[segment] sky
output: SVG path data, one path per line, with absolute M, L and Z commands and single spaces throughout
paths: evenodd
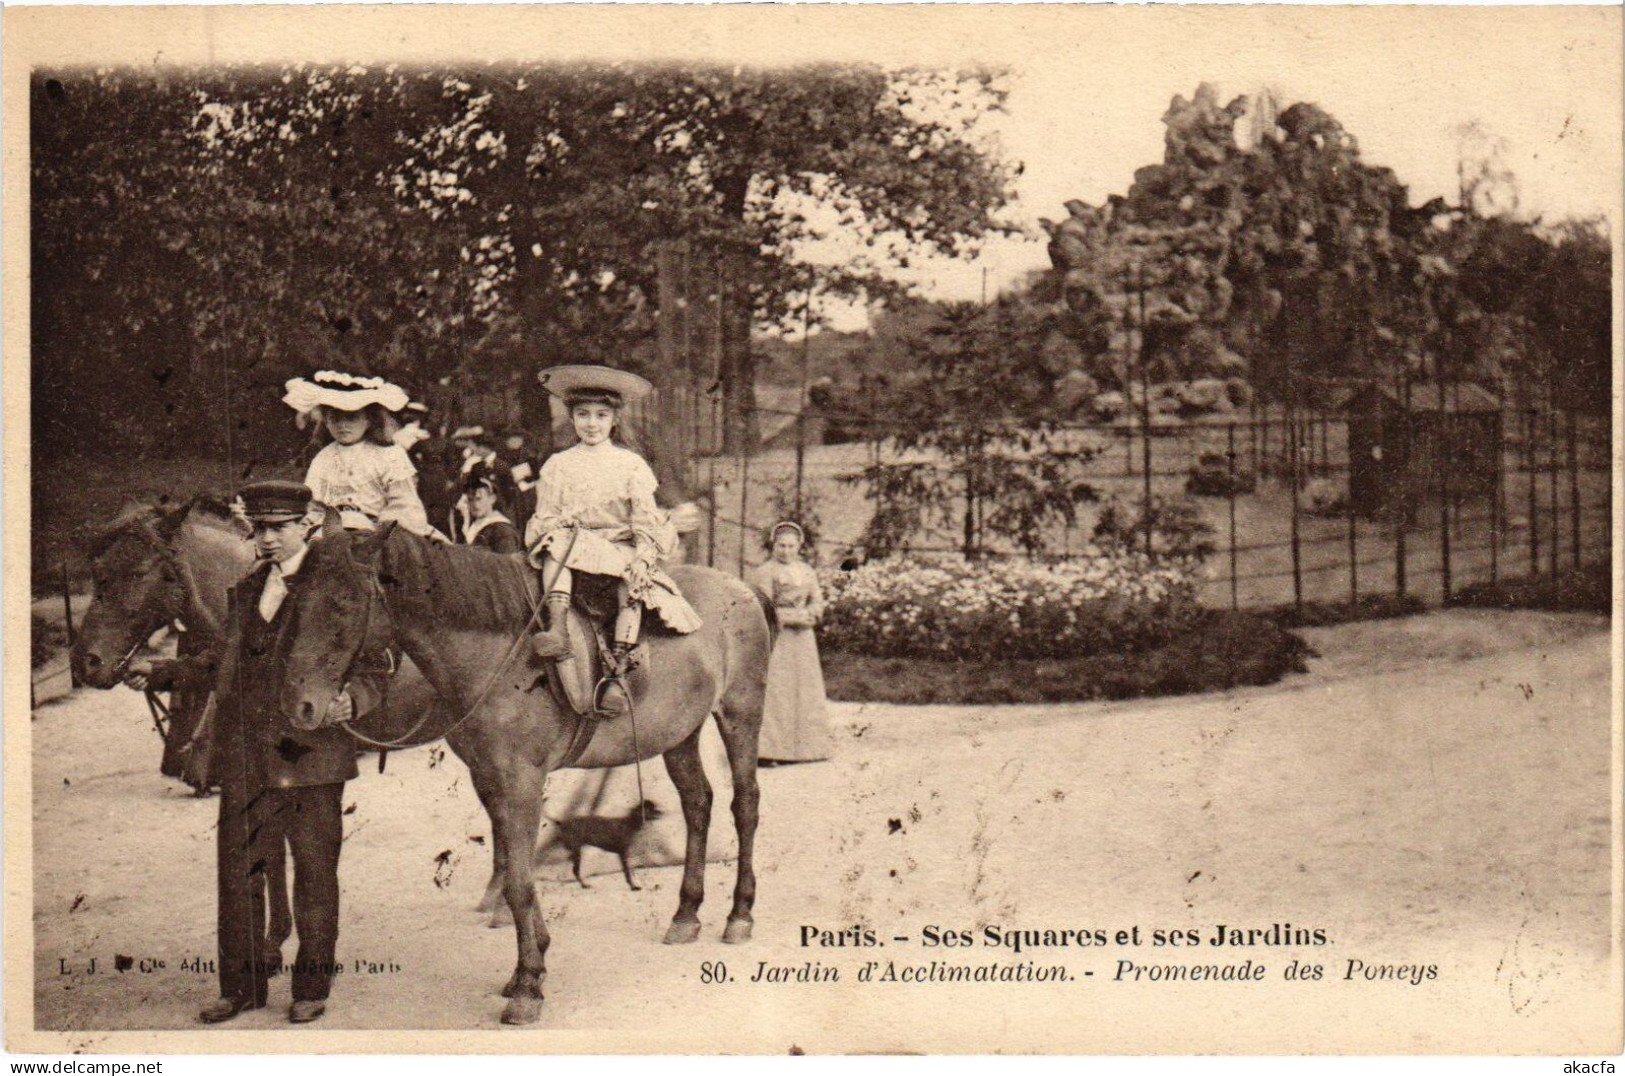
M 1135 169 L 1161 160 L 1164 128 L 1159 120 L 1176 94 L 1190 98 L 1203 80 L 1218 86 L 1220 103 L 1267 86 L 1286 104 L 1305 100 L 1323 106 L 1357 137 L 1366 162 L 1391 168 L 1410 187 L 1414 205 L 1440 194 L 1456 200 L 1457 127 L 1474 119 L 1505 144 L 1505 160 L 1518 179 L 1521 211 L 1550 218 L 1605 215 L 1618 233 L 1622 192 L 1620 22 L 1618 9 L 1283 10 L 1198 10 L 1174 28 L 1108 22 L 1077 38 L 1076 47 L 1048 49 L 1015 61 L 1010 96 L 1000 135 L 1006 154 L 1026 164 L 1013 215 L 1024 223 L 1065 217 L 1063 202 L 1073 197 L 1095 205 L 1131 186 Z M 973 265 L 931 265 L 928 289 L 940 298 L 976 299 L 986 270 L 992 291 L 1049 262 L 1041 240 L 996 243 Z

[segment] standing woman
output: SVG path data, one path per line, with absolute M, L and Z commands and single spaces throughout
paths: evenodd
M 778 763 L 824 760 L 829 757 L 829 734 L 824 683 L 813 629 L 823 612 L 823 598 L 815 571 L 800 556 L 805 534 L 797 523 L 787 521 L 776 524 L 770 533 L 772 558 L 751 571 L 749 581 L 771 599 L 782 629 L 770 657 L 759 755 L 761 762 Z
M 416 534 L 440 537 L 431 527 L 416 487 L 416 469 L 404 449 L 392 439 L 399 428 L 394 415 L 408 405 L 408 395 L 400 388 L 378 377 L 361 377 L 335 371 L 320 371 L 310 379 L 296 378 L 286 381 L 283 401 L 298 413 L 302 422 L 315 420 L 314 439 L 323 446 L 310 464 L 305 480 L 318 504 L 337 510 L 346 530 L 369 530 L 390 519 Z
M 469 520 L 463 531 L 463 541 L 469 545 L 477 545 L 501 554 L 521 553 L 525 551 L 520 533 L 507 514 L 499 490 L 499 475 L 483 461 L 476 464 L 464 477 L 464 495 Z

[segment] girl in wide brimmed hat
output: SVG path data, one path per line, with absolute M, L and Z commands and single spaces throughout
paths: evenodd
M 402 389 L 378 377 L 362 377 L 334 371 L 319 371 L 311 379 L 297 378 L 286 381 L 283 401 L 299 413 L 301 422 L 315 421 L 315 438 L 325 444 L 311 462 L 305 480 L 318 503 L 338 510 L 346 529 L 367 530 L 388 519 L 415 533 L 438 536 L 431 527 L 416 488 L 416 470 L 404 449 L 392 439 L 398 428 L 393 414 L 407 407 L 408 397 Z
M 536 508 L 524 535 L 532 564 L 542 569 L 549 628 L 534 638 L 536 652 L 543 658 L 560 658 L 570 653 L 566 630 L 574 571 L 620 578 L 620 606 L 611 643 L 618 675 L 638 637 L 643 606 L 653 609 L 666 625 L 681 635 L 698 629 L 700 617 L 656 564 L 675 550 L 678 538 L 666 514 L 655 504 L 656 478 L 643 457 L 616 443 L 612 436 L 624 404 L 647 394 L 653 387 L 638 375 L 605 367 L 572 365 L 549 368 L 539 375 L 544 386 L 567 406 L 578 444 L 547 458 L 538 477 Z M 600 703 L 608 717 L 626 712 L 629 704 L 618 684 Z

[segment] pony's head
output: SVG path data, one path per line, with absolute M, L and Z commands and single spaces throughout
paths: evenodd
M 311 731 L 327 722 L 328 708 L 357 671 L 357 662 L 394 644 L 392 620 L 385 605 L 379 576 L 382 547 L 395 525 L 387 523 L 374 533 L 354 533 L 326 526 L 310 544 L 298 573 L 290 579 L 289 639 L 282 692 L 282 709 L 295 728 Z
M 192 505 L 160 507 L 141 505 L 127 509 L 92 540 L 89 546 L 94 598 L 77 633 L 70 659 L 78 681 L 103 690 L 117 685 L 131 654 L 160 628 L 183 615 L 187 600 L 173 542 Z

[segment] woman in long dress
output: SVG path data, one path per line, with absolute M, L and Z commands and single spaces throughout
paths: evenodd
M 829 757 L 829 734 L 824 683 L 813 629 L 823 612 L 822 594 L 814 570 L 799 557 L 804 539 L 801 527 L 792 522 L 780 522 L 771 530 L 772 558 L 751 571 L 750 581 L 767 595 L 775 607 L 781 630 L 770 659 L 759 754 L 761 761 L 772 764 L 821 760 Z

